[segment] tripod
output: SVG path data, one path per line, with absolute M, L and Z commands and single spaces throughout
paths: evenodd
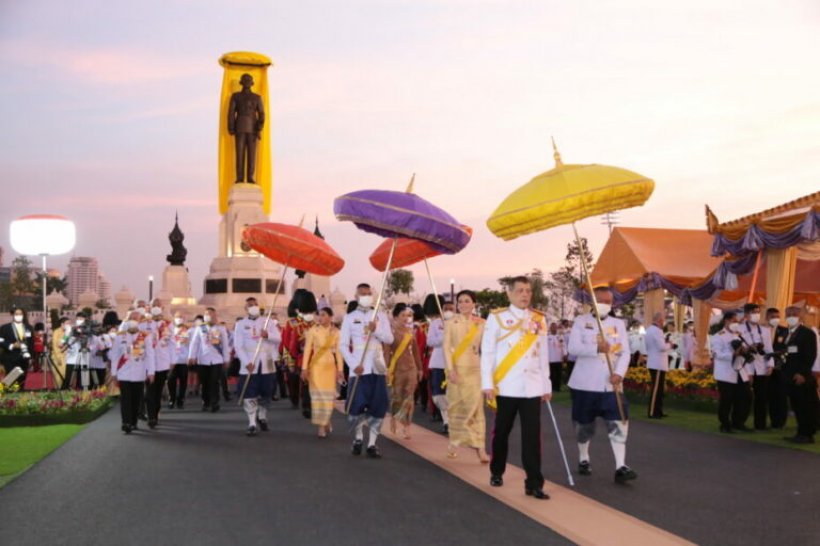
M 91 384 L 90 363 L 90 351 L 86 342 L 82 345 L 78 355 L 78 361 L 73 367 L 68 382 L 68 386 L 70 389 L 76 375 L 78 378 L 78 387 L 81 387 L 84 391 L 88 389 Z M 95 386 L 98 386 L 96 375 L 93 380 Z
M 62 400 L 62 393 L 61 388 L 65 379 L 59 368 L 55 364 L 51 356 L 51 351 L 46 347 L 39 357 L 40 365 L 40 369 L 43 374 L 43 390 L 48 390 L 48 375 L 51 374 L 53 383 L 53 390 L 58 391 Z

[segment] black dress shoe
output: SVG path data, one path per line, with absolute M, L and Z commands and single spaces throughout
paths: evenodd
M 211 412 L 214 413 L 218 412 L 220 409 L 220 405 L 218 404 L 211 406 Z
M 206 404 L 203 404 L 201 408 L 202 413 L 203 412 L 207 412 L 210 410 L 210 406 Z
M 544 489 L 531 489 L 527 488 L 524 493 L 528 496 L 532 496 L 536 499 L 543 500 L 551 498 L 547 493 L 542 490 Z
M 259 423 L 261 431 L 269 431 L 269 429 L 268 424 L 266 420 L 259 420 Z
M 127 433 L 129 428 L 129 425 L 125 424 L 123 424 L 122 423 L 121 428 L 122 431 Z
M 721 425 L 719 430 L 720 430 L 721 433 L 725 433 L 730 434 L 734 433 L 734 430 L 730 427 L 731 426 Z
M 449 436 L 449 426 L 448 424 L 444 424 L 442 427 L 442 434 L 446 435 L 444 436 Z
M 590 461 L 581 461 L 578 467 L 578 471 L 580 475 L 584 475 L 586 476 L 591 475 L 591 466 L 589 462 Z
M 351 451 L 352 455 L 357 456 L 361 455 L 363 447 L 363 442 L 360 440 L 355 440 L 352 445 Z
M 257 432 L 257 430 L 255 426 L 252 425 L 248 427 L 246 434 L 248 436 L 255 436 Z
M 168 409 L 171 410 L 175 408 L 175 403 L 174 401 L 170 401 L 168 405 Z
M 184 402 L 182 401 L 178 401 L 176 404 L 177 409 L 181 409 L 180 410 L 184 409 Z
M 150 429 L 154 429 L 157 427 L 158 421 L 159 420 L 153 419 L 149 420 L 148 421 L 148 425 Z
M 503 486 L 503 478 L 500 476 L 495 475 L 491 475 L 490 481 L 490 485 L 494 487 L 499 487 Z
M 616 470 L 614 478 L 616 483 L 623 484 L 629 481 L 637 479 L 637 475 L 634 470 L 633 470 L 627 466 L 623 466 Z
M 746 433 L 751 433 L 755 431 L 751 428 L 744 425 L 740 425 L 742 426 L 734 426 L 733 428 L 734 430 Z
M 123 425 L 122 429 L 125 434 L 127 435 L 131 434 L 134 429 L 135 428 L 130 425 Z
M 368 458 L 372 458 L 377 459 L 381 458 L 382 456 L 378 447 L 378 446 L 375 445 L 367 447 L 366 454 Z

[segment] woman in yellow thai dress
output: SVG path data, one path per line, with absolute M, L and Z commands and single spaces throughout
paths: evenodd
M 336 385 L 343 380 L 343 360 L 341 355 L 338 351 L 339 337 L 339 332 L 332 322 L 333 310 L 326 307 L 319 311 L 317 324 L 308 330 L 306 334 L 302 366 L 302 379 L 308 383 L 311 399 L 311 422 L 318 426 L 318 437 L 325 438 L 331 431 L 331 417 L 333 412 L 336 395 Z
M 472 291 L 464 290 L 457 295 L 458 314 L 445 323 L 445 335 L 443 345 L 446 362 L 447 396 L 449 411 L 449 436 L 448 457 L 453 458 L 457 457 L 457 446 L 464 446 L 474 448 L 481 463 L 487 463 L 489 459 L 485 447 L 485 420 L 481 387 L 480 357 L 479 352 L 484 326 L 484 320 L 474 315 L 476 296 Z
M 385 361 L 389 363 L 388 368 L 388 385 L 391 389 L 391 432 L 396 433 L 396 424 L 402 424 L 402 436 L 406 439 L 410 438 L 409 431 L 413 416 L 415 391 L 422 374 L 422 362 L 416 341 L 416 337 L 414 329 L 414 313 L 412 309 L 404 304 L 397 304 L 393 311 L 393 319 L 392 327 L 394 342 L 385 348 Z

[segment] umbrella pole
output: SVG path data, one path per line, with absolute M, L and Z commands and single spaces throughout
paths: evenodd
M 759 250 L 756 259 L 756 263 L 754 269 L 753 277 L 751 283 L 749 295 L 747 301 L 749 304 L 753 301 L 757 283 L 761 263 L 761 259 L 763 252 L 762 250 Z
M 268 309 L 263 326 L 263 331 L 267 331 L 267 328 L 280 291 L 283 284 L 286 273 L 289 267 L 287 262 L 286 262 L 278 285 L 271 304 Z M 251 378 L 252 372 L 250 372 L 244 384 L 238 400 L 238 406 L 242 406 L 247 388 Z M 251 362 L 255 363 L 260 351 L 263 339 L 260 331 L 260 337 L 257 343 Z
M 379 293 L 374 306 L 371 322 L 375 321 L 380 307 L 388 276 L 391 268 L 395 250 L 397 246 L 398 239 L 394 238 L 382 279 Z M 349 414 L 350 408 L 357 389 L 359 376 L 356 376 L 348 396 L 348 400 L 345 407 L 345 415 Z M 362 354 L 359 363 L 357 367 L 362 366 L 372 335 L 373 331 L 368 331 Z
M 586 261 L 584 250 L 574 221 L 572 225 L 577 245 L 579 249 L 579 255 L 582 269 L 592 302 L 593 308 L 593 315 L 595 316 L 599 331 L 599 335 L 603 338 L 605 337 L 602 321 L 597 310 L 597 301 Z M 615 396 L 619 415 L 623 424 L 627 424 L 619 387 L 613 385 L 613 389 Z M 610 353 L 606 352 L 605 357 L 610 376 L 615 375 Z
M 436 287 L 433 279 L 429 265 L 428 261 L 425 257 L 424 262 L 429 281 L 434 294 L 437 307 L 439 312 L 439 316 L 443 319 L 443 312 Z

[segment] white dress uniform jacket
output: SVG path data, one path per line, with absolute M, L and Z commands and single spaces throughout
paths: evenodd
M 440 317 L 432 320 L 429 326 L 426 343 L 428 347 L 433 349 L 430 354 L 429 369 L 446 369 L 446 358 L 444 354 L 443 347 L 445 327 L 444 322 Z
M 721 381 L 731 383 L 737 383 L 739 371 L 742 367 L 742 357 L 734 357 L 734 351 L 731 345 L 732 340 L 739 339 L 738 335 L 724 329 L 720 332 L 711 337 L 711 350 L 714 356 L 714 369 L 713 374 L 716 381 Z M 744 381 L 748 381 L 748 377 L 744 371 Z
M 385 313 L 379 312 L 377 316 L 377 327 L 372 335 L 365 353 L 365 344 L 367 336 L 366 328 L 371 319 L 372 311 L 360 307 L 346 315 L 342 322 L 339 345 L 339 349 L 353 376 L 353 370 L 358 367 L 364 352 L 363 375 L 370 374 L 385 375 L 387 369 L 384 358 L 382 344 L 391 344 L 394 340 L 389 319 Z
M 669 356 L 668 352 L 671 348 L 671 344 L 667 343 L 665 339 L 665 335 L 662 329 L 653 323 L 646 329 L 645 339 L 647 359 L 647 368 L 662 371 L 668 371 L 669 367 Z
M 264 328 L 265 318 L 260 316 L 255 318 L 247 317 L 237 321 L 234 330 L 234 342 L 236 355 L 241 364 L 238 372 L 242 375 L 247 375 L 248 371 L 246 367 L 251 361 L 253 357 L 260 339 L 262 343 L 254 365 L 254 373 L 270 374 L 275 372 L 274 360 L 278 353 L 282 335 L 273 320 L 269 321 L 266 330 L 268 334 L 268 339 L 261 338 L 261 334 Z M 258 368 L 261 363 L 262 369 Z
M 537 338 L 528 350 L 510 370 L 497 386 L 499 396 L 515 398 L 535 398 L 551 393 L 552 385 L 550 380 L 549 353 L 547 338 L 547 324 L 543 314 L 512 306 L 491 313 L 486 322 L 481 344 L 481 369 L 482 391 L 495 388 L 493 376 L 495 370 L 526 332 L 537 333 Z
M 610 380 L 610 375 L 605 355 L 598 352 L 597 341 L 599 333 L 597 322 L 591 313 L 587 313 L 576 318 L 571 331 L 568 351 L 578 356 L 567 386 L 573 389 L 597 392 L 610 392 L 614 390 Z M 611 346 L 610 351 L 614 374 L 624 377 L 627 372 L 630 358 L 629 349 L 629 341 L 623 320 L 607 315 L 602 321 L 606 340 Z
M 172 339 L 171 332 L 172 328 L 169 322 L 160 320 L 153 322 L 152 332 L 156 341 L 155 350 L 155 360 L 157 372 L 169 370 L 175 358 L 175 345 Z
M 90 355 L 90 360 L 89 369 L 105 369 L 106 363 L 103 354 L 106 349 L 110 349 L 112 345 L 110 335 L 106 334 L 100 336 L 92 336 L 89 345 Z
M 772 354 L 773 350 L 770 329 L 747 321 L 740 325 L 740 334 L 746 344 L 752 346 L 762 342 L 766 354 Z M 769 369 L 774 368 L 774 362 L 772 358 L 767 358 L 762 355 L 756 354 L 753 362 L 746 365 L 747 374 L 763 376 L 767 375 Z
M 173 350 L 174 354 L 173 361 L 174 364 L 187 364 L 189 352 L 191 330 L 184 326 L 174 326 L 172 339 L 173 343 Z
M 221 365 L 226 362 L 230 362 L 230 349 L 228 336 L 225 327 L 221 325 L 207 325 L 203 324 L 197 329 L 193 333 L 189 349 L 189 359 L 195 360 L 197 364 L 206 366 L 211 365 Z
M 146 377 L 155 375 L 154 343 L 151 335 L 143 332 L 134 333 L 120 332 L 113 341 L 113 345 L 109 353 L 111 362 L 111 373 L 118 381 L 132 381 L 136 382 L 145 381 Z M 145 335 L 141 339 L 141 333 Z

